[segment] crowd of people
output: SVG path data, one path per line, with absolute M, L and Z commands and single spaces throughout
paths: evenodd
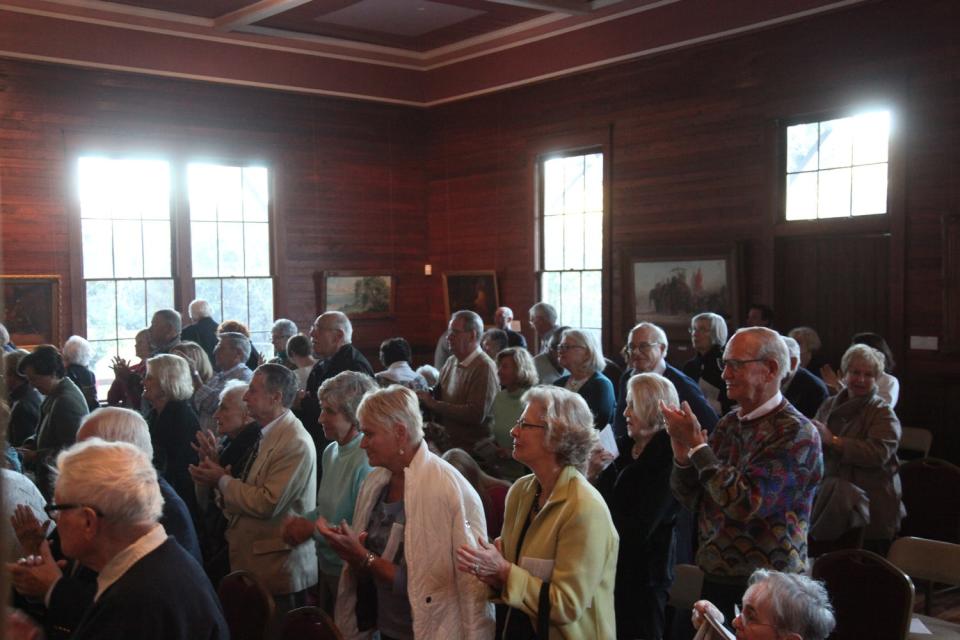
M 414 368 L 411 346 L 402 336 L 380 345 L 378 372 L 354 345 L 352 321 L 340 311 L 321 314 L 303 336 L 291 320 L 278 319 L 272 329 L 273 359 L 257 354 L 242 323 L 214 321 L 210 305 L 199 299 L 189 305 L 189 327 L 174 309 L 159 310 L 135 340 L 137 363 L 114 358 L 115 376 L 103 406 L 97 401 L 90 343 L 73 335 L 61 349 L 45 344 L 28 353 L 5 341 L 4 369 L 10 404 L 0 403 L 0 422 L 7 436 L 3 484 L 11 533 L 8 562 L 16 605 L 52 638 L 228 638 L 228 631 L 214 588 L 231 570 L 249 570 L 273 597 L 278 615 L 310 603 L 329 611 L 345 638 L 543 638 L 613 638 L 636 639 L 690 638 L 704 621 L 730 620 L 739 634 L 760 626 L 782 637 L 823 640 L 833 628 L 833 614 L 823 586 L 807 578 L 810 546 L 862 530 L 865 548 L 885 554 L 903 518 L 897 455 L 901 429 L 894 409 L 899 389 L 889 348 L 877 334 L 857 334 L 836 370 L 818 358 L 819 337 L 807 326 L 783 335 L 768 327 L 771 310 L 759 305 L 749 312 L 750 325 L 730 334 L 724 317 L 709 311 L 693 316 L 689 329 L 693 357 L 680 368 L 667 362 L 669 342 L 663 327 L 641 321 L 627 333 L 622 365 L 605 356 L 595 332 L 559 325 L 556 309 L 540 301 L 528 311 L 535 339 L 528 344 L 504 306 L 490 330 L 473 311 L 455 311 L 438 345 L 436 364 Z M 666 619 L 667 598 L 677 562 L 695 563 L 705 574 L 701 597 L 688 621 Z M 10 619 L 10 630 L 30 632 L 32 622 L 19 612 Z

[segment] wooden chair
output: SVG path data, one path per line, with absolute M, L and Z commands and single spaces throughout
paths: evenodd
M 933 584 L 960 586 L 960 545 L 951 543 L 912 537 L 903 537 L 895 540 L 887 556 L 888 560 L 916 581 L 923 581 L 925 594 L 924 613 L 930 615 L 931 602 L 933 598 Z
M 899 472 L 903 490 L 902 499 L 908 513 L 901 524 L 900 536 L 909 536 L 954 543 L 960 543 L 960 492 L 955 489 L 960 486 L 960 468 L 948 462 L 934 458 L 924 458 L 903 464 Z
M 248 571 L 239 570 L 230 573 L 221 580 L 218 590 L 219 597 L 230 632 L 232 640 L 265 640 L 275 612 L 275 605 L 273 597 L 256 577 Z
M 837 626 L 830 638 L 834 640 L 904 640 L 907 636 L 912 615 L 914 592 L 913 583 L 905 573 L 879 555 L 863 550 L 844 550 L 826 554 L 815 561 L 813 568 L 813 578 L 824 581 L 835 612 Z
M 903 427 L 898 453 L 898 457 L 902 460 L 910 460 L 928 457 L 932 442 L 933 436 L 929 430 L 920 428 L 908 427 Z
M 313 606 L 308 606 L 295 609 L 286 613 L 281 620 L 278 640 L 343 640 L 343 636 L 331 618 L 320 608 Z

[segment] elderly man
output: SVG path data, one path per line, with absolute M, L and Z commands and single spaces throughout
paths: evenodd
M 184 328 L 181 333 L 181 341 L 193 341 L 202 347 L 212 362 L 214 358 L 214 349 L 217 342 L 217 331 L 218 323 L 212 318 L 213 312 L 211 305 L 206 300 L 194 299 L 188 307 L 188 314 L 193 324 Z
M 495 313 L 494 322 L 496 327 L 504 331 L 507 335 L 509 347 L 518 347 L 526 349 L 527 345 L 525 338 L 521 333 L 512 330 L 511 326 L 514 316 L 512 309 L 504 306 L 496 309 Z
M 46 509 L 56 520 L 63 554 L 98 573 L 93 601 L 70 637 L 77 640 L 124 638 L 192 640 L 198 638 L 227 640 L 229 634 L 216 594 L 197 562 L 173 540 L 159 523 L 163 502 L 156 474 L 149 457 L 135 446 L 124 442 L 107 443 L 96 438 L 77 444 L 58 457 L 59 474 L 54 501 Z M 40 562 L 53 562 L 45 542 Z
M 286 352 L 286 346 L 289 339 L 299 333 L 297 325 L 292 320 L 282 318 L 275 321 L 271 330 L 271 341 L 274 348 L 275 357 L 268 361 L 272 364 L 279 364 L 287 367 L 293 370 L 297 370 L 297 366 L 288 356 Z
M 562 337 L 563 332 L 571 328 L 567 326 L 558 326 L 552 334 L 547 342 L 545 350 L 534 357 L 534 363 L 538 376 L 539 385 L 552 385 L 557 380 L 568 373 L 559 362 L 559 347 Z
M 373 369 L 363 354 L 352 345 L 352 324 L 346 315 L 338 311 L 331 311 L 318 316 L 312 326 L 310 333 L 314 353 L 319 359 L 308 376 L 304 395 L 301 401 L 297 414 L 304 426 L 314 439 L 317 450 L 322 451 L 328 443 L 318 423 L 320 412 L 319 400 L 317 393 L 320 386 L 324 381 L 344 371 L 356 371 L 374 377 Z
M 822 380 L 800 365 L 800 345 L 794 338 L 783 336 L 782 338 L 787 348 L 790 359 L 790 373 L 784 380 L 781 388 L 784 395 L 791 404 L 807 417 L 813 419 L 819 408 L 830 395 L 827 386 Z
M 623 414 L 626 407 L 626 393 L 629 379 L 634 375 L 641 373 L 657 373 L 667 378 L 675 386 L 680 402 L 688 403 L 701 426 L 711 432 L 718 421 L 718 416 L 704 396 L 702 391 L 696 382 L 666 361 L 668 342 L 665 332 L 655 324 L 643 322 L 638 324 L 630 331 L 626 348 L 630 367 L 622 375 L 619 382 L 617 398 L 617 407 L 613 424 L 614 432 L 618 437 L 627 435 L 626 420 Z
M 290 548 L 281 537 L 284 519 L 308 512 L 316 507 L 317 458 L 313 440 L 290 409 L 298 390 L 297 376 L 285 366 L 264 363 L 256 371 L 243 398 L 251 416 L 262 427 L 259 440 L 239 477 L 232 477 L 229 471 L 208 457 L 189 470 L 195 482 L 217 488 L 221 494 L 224 513 L 228 521 L 226 533 L 231 570 L 243 569 L 254 573 L 273 596 L 280 613 L 306 604 L 306 590 L 318 582 L 318 566 L 315 546 L 312 541 Z
M 452 315 L 448 328 L 448 339 L 452 354 L 442 368 L 436 391 L 437 399 L 425 391 L 417 392 L 421 402 L 446 429 L 450 439 L 451 447 L 461 448 L 475 455 L 480 453 L 474 449 L 479 442 L 490 441 L 492 434 L 490 423 L 493 400 L 499 390 L 499 385 L 495 364 L 480 348 L 479 343 L 483 330 L 482 318 L 473 311 L 461 310 Z
M 758 569 L 751 576 L 749 582 L 750 586 L 744 595 L 742 612 L 732 621 L 733 628 L 738 632 L 738 636 L 750 639 L 771 637 L 789 640 L 826 640 L 835 627 L 835 619 L 825 586 L 820 582 L 803 575 Z M 722 613 L 709 601 L 701 600 L 694 604 L 693 625 L 698 628 L 704 623 L 704 616 L 709 616 L 722 625 L 725 619 Z M 772 635 L 752 635 L 751 628 L 762 634 Z
M 180 313 L 173 309 L 160 309 L 153 314 L 149 330 L 150 342 L 153 355 L 168 353 L 171 348 L 179 344 L 182 326 Z
M 550 304 L 543 302 L 538 302 L 529 309 L 529 323 L 536 333 L 539 346 L 539 353 L 544 353 L 547 349 L 551 337 L 558 332 L 558 315 L 556 309 Z
M 213 417 L 218 405 L 220 393 L 230 380 L 250 381 L 253 373 L 246 364 L 250 355 L 251 345 L 250 340 L 241 333 L 223 332 L 219 336 L 214 352 L 214 359 L 218 372 L 207 383 L 201 383 L 195 371 L 193 372 L 196 389 L 193 399 L 193 403 L 199 417 L 201 428 L 208 431 L 215 431 L 216 425 Z
M 675 457 L 671 485 L 677 500 L 698 514 L 700 538 L 697 563 L 705 573 L 703 597 L 716 603 L 728 618 L 745 590 L 748 578 L 757 567 L 799 573 L 807 569 L 807 535 L 813 499 L 823 472 L 820 438 L 813 424 L 783 398 L 779 385 L 790 369 L 786 348 L 777 332 L 764 328 L 739 329 L 724 349 L 723 373 L 729 397 L 740 405 L 739 412 L 726 414 L 709 438 L 689 406 L 663 408 Z

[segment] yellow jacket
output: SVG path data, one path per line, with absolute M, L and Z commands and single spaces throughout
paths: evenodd
M 500 595 L 504 603 L 529 615 L 536 629 L 539 596 L 542 580 L 531 572 L 550 574 L 550 638 L 603 640 L 615 638 L 614 588 L 619 539 L 607 507 L 602 497 L 574 467 L 568 466 L 562 470 L 551 496 L 530 525 L 524 540 L 522 551 L 518 554 L 517 544 L 536 492 L 537 482 L 533 475 L 523 476 L 513 486 L 507 495 L 502 540 L 503 555 L 512 563 L 508 579 Z

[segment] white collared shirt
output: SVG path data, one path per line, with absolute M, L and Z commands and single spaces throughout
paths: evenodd
M 662 376 L 666 369 L 666 361 L 664 356 L 659 360 L 657 364 L 654 368 L 652 372 Z
M 752 411 L 747 414 L 742 414 L 742 409 L 738 410 L 738 419 L 742 421 L 745 420 L 749 420 L 760 417 L 770 412 L 774 409 L 779 406 L 783 399 L 782 393 L 778 390 L 776 394 Z
M 94 603 L 111 586 L 122 577 L 135 564 L 144 557 L 155 550 L 167 540 L 168 536 L 163 526 L 158 523 L 151 530 L 129 546 L 124 549 L 110 560 L 99 573 L 97 579 L 97 591 L 94 598 Z
M 473 361 L 482 352 L 479 346 L 472 353 L 462 360 L 458 360 L 457 366 L 464 367 L 468 367 Z

